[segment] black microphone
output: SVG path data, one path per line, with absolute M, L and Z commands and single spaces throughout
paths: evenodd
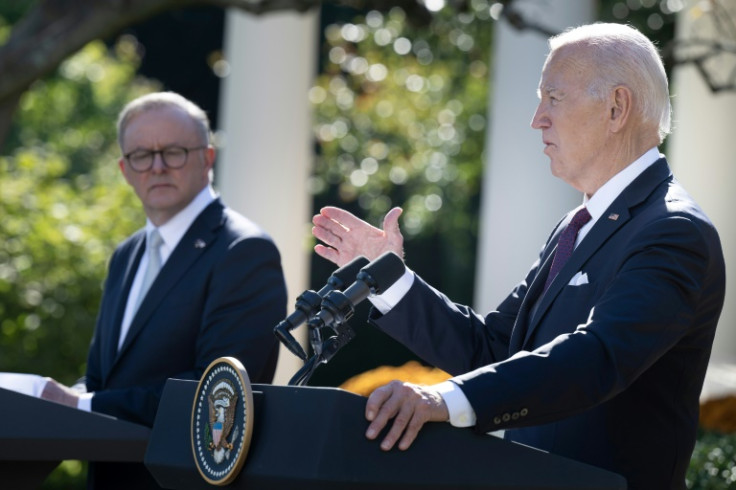
M 405 273 L 405 266 L 401 258 L 392 252 L 387 252 L 360 270 L 354 283 L 342 292 L 337 290 L 331 291 L 323 298 L 320 311 L 308 321 L 308 325 L 312 330 L 344 323 L 353 316 L 356 305 L 372 294 L 380 294 L 394 284 Z
M 289 332 L 297 327 L 319 311 L 323 297 L 333 290 L 343 289 L 348 284 L 355 279 L 359 271 L 369 263 L 368 259 L 363 256 L 358 256 L 350 262 L 339 268 L 329 277 L 325 286 L 317 292 L 310 290 L 304 291 L 296 300 L 295 311 L 274 328 L 274 334 L 290 351 L 302 360 L 306 360 L 307 356 L 302 347 Z

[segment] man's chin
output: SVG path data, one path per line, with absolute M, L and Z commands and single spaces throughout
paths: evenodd
M 562 173 L 561 169 L 562 170 L 555 160 L 551 159 L 550 162 L 550 171 L 553 176 L 561 179 Z

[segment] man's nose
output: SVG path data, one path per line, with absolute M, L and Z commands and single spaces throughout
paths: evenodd
M 530 124 L 533 129 L 542 129 L 549 126 L 549 120 L 544 111 L 541 102 L 537 108 L 534 114 Z
M 153 152 L 153 160 L 152 164 L 151 171 L 155 173 L 159 173 L 163 171 L 166 167 L 163 158 L 163 154 L 160 152 Z

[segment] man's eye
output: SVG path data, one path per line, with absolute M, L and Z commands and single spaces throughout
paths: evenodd
M 138 152 L 135 152 L 129 155 L 130 160 L 139 161 L 145 160 L 149 158 L 151 154 L 150 152 L 142 151 Z
M 174 157 L 174 158 L 182 156 L 185 152 L 185 150 L 181 148 L 175 147 L 173 148 L 169 148 L 165 150 L 164 149 L 164 153 L 165 157 Z

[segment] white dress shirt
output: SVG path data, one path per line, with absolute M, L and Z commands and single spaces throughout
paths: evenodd
M 593 218 L 579 231 L 576 242 L 577 246 L 612 203 L 631 182 L 662 156 L 655 146 L 610 179 L 589 198 L 584 196 L 584 204 Z M 440 393 L 447 406 L 450 417 L 448 422 L 457 427 L 466 427 L 475 425 L 476 419 L 475 413 L 467 398 L 457 384 L 449 380 L 431 386 Z M 370 301 L 380 312 L 384 314 L 391 310 L 405 295 L 411 287 L 414 281 L 414 272 L 407 268 L 403 276 L 382 294 L 368 297 Z

